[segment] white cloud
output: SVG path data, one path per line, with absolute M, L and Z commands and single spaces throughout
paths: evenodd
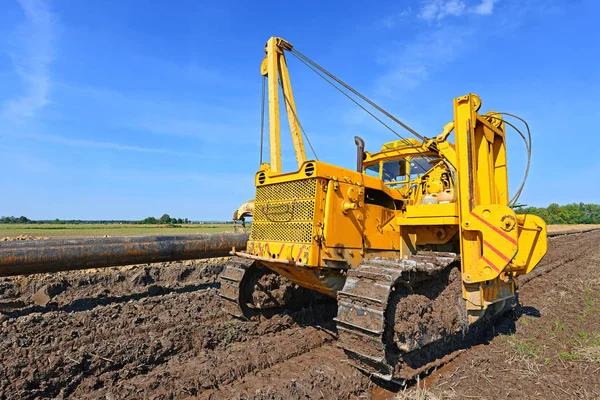
M 478 5 L 472 8 L 472 12 L 479 15 L 491 15 L 493 12 L 494 6 L 497 1 L 498 0 L 482 0 L 482 2 Z
M 462 1 L 458 0 L 426 0 L 421 9 L 419 16 L 426 21 L 440 20 L 448 16 L 458 16 L 462 15 L 466 8 L 466 4 Z
M 464 15 L 466 13 L 470 13 L 478 15 L 491 15 L 493 12 L 494 6 L 497 0 L 483 0 L 478 4 L 474 4 L 468 5 L 465 1 L 459 0 L 423 0 L 420 12 L 419 17 L 427 21 L 439 21 L 447 17 L 452 16 L 456 17 Z
M 390 96 L 396 93 L 403 93 L 419 86 L 423 81 L 427 80 L 432 73 L 461 56 L 469 47 L 469 43 L 475 32 L 475 28 L 466 26 L 443 25 L 431 31 L 422 33 L 408 41 L 395 43 L 386 47 L 386 57 L 378 60 L 389 68 L 386 73 L 377 79 L 377 92 L 381 95 Z
M 443 19 L 451 16 L 460 17 L 468 14 L 481 15 L 490 15 L 493 11 L 497 0 L 478 0 L 474 3 L 460 0 L 423 0 L 421 9 L 417 17 L 430 22 L 439 22 L 420 32 L 414 37 L 387 45 L 379 62 L 388 67 L 387 71 L 377 79 L 377 91 L 379 95 L 390 96 L 412 90 L 428 79 L 433 74 L 459 58 L 472 47 L 474 37 L 479 34 L 480 25 L 471 20 L 456 22 L 446 21 L 439 23 Z M 518 24 L 521 19 L 515 15 L 510 23 L 502 21 L 495 24 L 496 29 L 506 30 L 511 29 L 511 25 Z M 488 34 L 495 34 L 491 30 Z
M 25 14 L 25 22 L 18 28 L 15 51 L 9 53 L 11 58 L 14 69 L 21 79 L 25 89 L 25 93 L 19 97 L 9 100 L 3 105 L 1 114 L 5 117 L 17 120 L 34 116 L 36 112 L 47 104 L 51 85 L 51 80 L 49 74 L 49 66 L 54 57 L 54 43 L 56 35 L 56 17 L 51 12 L 46 2 L 42 0 L 18 0 Z

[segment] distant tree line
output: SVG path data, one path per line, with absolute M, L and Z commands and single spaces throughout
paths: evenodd
M 0 219 L 0 223 L 5 224 L 20 224 L 32 222 L 26 217 L 22 216 L 18 217 L 10 216 L 11 217 L 6 216 L 2 216 Z
M 172 218 L 167 214 L 163 214 L 159 219 L 152 217 L 148 217 L 141 221 L 137 221 L 134 223 L 145 224 L 171 224 L 169 225 L 178 224 L 187 224 L 191 222 L 186 218 Z
M 547 207 L 527 207 L 519 209 L 517 212 L 522 213 L 534 214 L 540 217 L 548 224 L 600 224 L 600 205 L 595 204 L 574 203 L 560 206 L 554 202 Z
M 49 220 L 31 220 L 24 216 L 17 217 L 11 216 L 4 216 L 0 217 L 0 224 L 29 224 L 27 223 L 36 224 L 165 224 L 169 225 L 178 224 L 188 224 L 193 222 L 186 218 L 172 218 L 167 214 L 163 214 L 160 218 L 150 217 L 141 220 L 63 220 L 59 219 Z

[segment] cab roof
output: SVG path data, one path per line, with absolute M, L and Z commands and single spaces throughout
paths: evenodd
M 403 139 L 389 142 L 383 144 L 381 151 L 400 149 L 408 147 L 412 148 L 421 146 L 421 142 L 419 140 L 412 138 L 407 138 Z

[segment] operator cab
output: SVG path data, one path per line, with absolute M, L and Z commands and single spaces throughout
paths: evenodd
M 410 204 L 436 204 L 440 202 L 454 202 L 453 190 L 454 186 L 451 175 L 445 163 L 440 159 L 438 155 L 416 140 L 406 139 L 384 144 L 381 152 L 372 154 L 367 152 L 361 153 L 363 161 L 361 165 L 363 173 L 377 178 L 383 182 L 388 188 L 398 190 L 404 199 L 408 200 Z
M 390 188 L 399 188 L 403 187 L 412 181 L 414 181 L 427 172 L 433 167 L 430 163 L 430 159 L 422 156 L 409 156 L 401 158 L 397 158 L 390 160 L 382 161 L 369 165 L 365 167 L 365 173 L 380 179 Z

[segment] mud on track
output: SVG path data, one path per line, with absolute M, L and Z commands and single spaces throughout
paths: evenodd
M 130 267 L 0 279 L 0 399 L 43 398 L 215 398 L 293 399 L 298 398 L 371 398 L 375 383 L 348 365 L 342 351 L 335 346 L 336 334 L 332 319 L 336 312 L 336 303 L 318 303 L 296 312 L 248 322 L 233 320 L 221 312 L 217 278 L 225 260 L 202 262 L 168 263 L 134 268 Z M 552 239 L 549 254 L 538 269 L 561 265 L 524 285 L 520 294 L 526 313 L 504 319 L 517 327 L 515 335 L 499 335 L 492 330 L 486 343 L 476 345 L 457 359 L 425 379 L 429 389 L 438 396 L 449 397 L 462 394 L 479 398 L 494 398 L 510 384 L 509 395 L 536 398 L 538 394 L 566 398 L 565 394 L 551 384 L 551 380 L 562 379 L 562 389 L 570 393 L 598 393 L 599 364 L 594 361 L 593 334 L 600 331 L 600 281 L 594 286 L 600 266 L 600 231 Z M 583 347 L 559 348 L 582 330 L 588 334 Z M 579 352 L 580 360 L 559 358 L 559 351 Z M 555 319 L 564 327 L 553 338 L 544 332 L 555 326 Z M 522 354 L 523 343 L 533 349 L 530 355 Z M 522 356 L 528 356 L 526 365 L 516 361 Z M 529 338 L 542 345 L 534 348 Z M 540 378 L 540 374 L 549 374 L 551 378 Z M 535 374 L 529 368 L 542 368 Z M 592 282 L 583 288 L 580 282 Z

